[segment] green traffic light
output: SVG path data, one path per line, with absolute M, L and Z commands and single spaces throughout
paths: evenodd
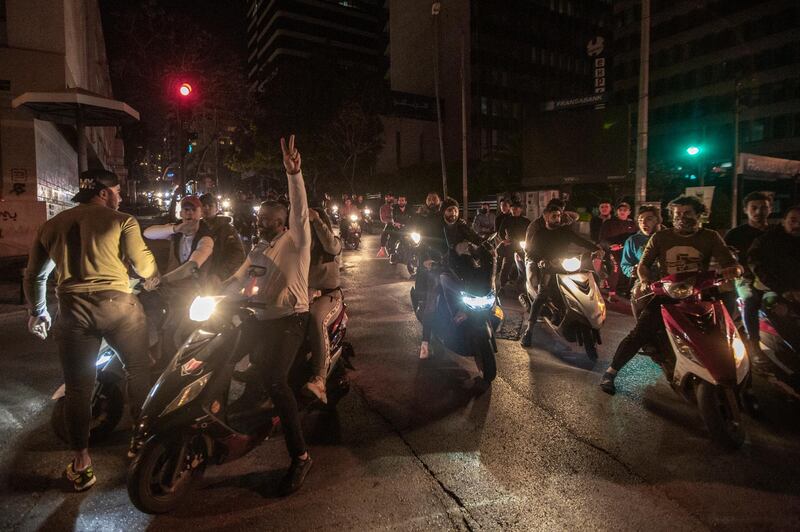
M 700 153 L 700 148 L 696 146 L 691 146 L 686 149 L 686 151 L 690 156 L 694 156 Z

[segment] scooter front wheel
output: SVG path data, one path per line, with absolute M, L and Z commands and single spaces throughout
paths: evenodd
M 128 468 L 127 487 L 129 498 L 136 508 L 145 513 L 160 514 L 169 512 L 177 508 L 190 489 L 194 481 L 202 477 L 204 466 L 203 461 L 197 465 L 197 449 L 192 448 L 193 438 L 186 436 L 174 439 L 151 438 L 143 447 Z
M 495 353 L 492 343 L 491 338 L 485 335 L 477 334 L 473 340 L 473 350 L 477 367 L 481 371 L 484 382 L 491 383 L 495 378 L 497 373 Z
M 733 449 L 738 449 L 743 445 L 745 438 L 745 431 L 741 421 L 740 411 L 732 389 L 722 386 L 716 386 L 702 380 L 696 387 L 696 394 L 698 407 L 702 418 L 713 440 L 726 447 Z
M 123 415 L 125 403 L 125 397 L 118 384 L 112 383 L 101 383 L 92 403 L 92 413 L 90 433 L 90 443 L 97 443 L 107 438 L 116 428 Z M 68 437 L 66 407 L 66 397 L 60 397 L 56 402 L 51 417 L 51 427 L 58 438 L 65 442 L 69 441 Z

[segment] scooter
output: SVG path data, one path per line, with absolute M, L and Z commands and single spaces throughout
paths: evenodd
M 141 447 L 128 469 L 127 488 L 130 499 L 139 510 L 150 514 L 166 513 L 179 506 L 193 484 L 201 478 L 207 465 L 220 464 L 240 458 L 276 432 L 280 420 L 271 399 L 239 409 L 241 401 L 234 401 L 235 390 L 242 385 L 233 380 L 235 368 L 246 361 L 249 347 L 255 339 L 248 335 L 257 333 L 257 324 L 252 323 L 259 305 L 246 301 L 232 301 L 220 296 L 198 297 L 192 303 L 189 315 L 199 326 L 181 347 L 149 393 L 134 435 L 134 442 L 141 442 Z M 344 370 L 345 363 L 353 354 L 352 346 L 345 341 L 347 322 L 346 305 L 329 327 L 330 348 L 327 381 L 327 408 L 332 409 L 350 389 Z M 304 345 L 290 372 L 290 384 L 302 408 L 317 404 L 300 393 L 310 374 L 310 354 Z
M 605 321 L 607 313 L 605 304 L 595 277 L 588 254 L 569 257 L 548 264 L 543 261 L 536 265 L 529 260 L 526 265 L 526 294 L 521 296 L 528 311 L 539 290 L 539 272 L 552 276 L 549 282 L 557 284 L 559 297 L 552 297 L 542 309 L 541 315 L 544 321 L 555 333 L 569 341 L 583 346 L 588 358 L 593 361 L 598 358 L 597 345 L 603 343 L 600 331 Z
M 644 351 L 659 364 L 672 388 L 690 402 L 696 403 L 702 418 L 713 440 L 729 448 L 740 448 L 746 438 L 741 413 L 744 403 L 742 396 L 749 380 L 750 362 L 745 346 L 733 321 L 722 302 L 716 299 L 715 290 L 723 281 L 713 272 L 683 272 L 670 275 L 651 285 L 652 295 L 663 298 L 661 313 L 665 329 L 655 350 Z
M 481 247 L 463 243 L 457 245 L 447 264 L 443 262 L 433 265 L 431 275 L 439 275 L 434 294 L 418 293 L 413 287 L 410 294 L 412 307 L 419 321 L 428 320 L 432 328 L 432 335 L 439 339 L 444 346 L 460 356 L 473 357 L 485 383 L 491 383 L 496 376 L 496 358 L 497 346 L 495 334 L 504 318 L 504 312 L 497 300 L 493 282 L 494 256 L 485 241 Z M 463 276 L 458 275 L 452 265 L 456 261 L 461 261 L 464 267 L 459 269 Z
M 125 391 L 126 383 L 126 376 L 121 358 L 114 348 L 102 338 L 96 362 L 97 375 L 92 395 L 91 408 L 90 442 L 96 443 L 108 437 L 116 428 L 123 416 L 126 399 Z M 160 316 L 148 316 L 150 333 L 150 355 L 154 364 L 158 364 L 160 360 L 162 327 L 167 310 L 166 306 L 158 295 L 147 295 L 153 303 L 153 311 Z M 64 442 L 68 442 L 66 412 L 65 384 L 61 384 L 51 397 L 55 403 L 51 415 L 51 426 L 56 436 Z M 140 293 L 138 286 L 139 280 L 131 281 L 131 286 L 135 293 Z
M 108 437 L 115 429 L 124 414 L 125 398 L 124 390 L 125 382 L 125 374 L 123 365 L 117 352 L 103 340 L 99 349 L 96 363 L 97 377 L 92 395 L 90 441 L 96 443 Z M 66 411 L 65 384 L 62 384 L 54 393 L 51 398 L 55 402 L 51 417 L 51 426 L 56 436 L 64 442 L 68 442 Z
M 421 239 L 420 233 L 413 231 L 408 231 L 401 228 L 390 237 L 390 249 L 389 260 L 390 264 L 404 264 L 410 276 L 416 275 L 418 267 L 417 253 L 417 249 Z
M 374 234 L 374 221 L 372 213 L 373 211 L 369 207 L 365 207 L 362 211 L 363 229 L 367 234 Z
M 339 207 L 336 205 L 332 205 L 328 211 L 328 215 L 333 225 L 339 225 L 340 220 Z
M 357 250 L 359 248 L 360 244 L 362 230 L 360 222 L 359 216 L 355 214 L 351 214 L 347 222 L 342 225 L 340 225 L 341 229 L 340 231 L 345 249 Z
M 775 376 L 800 393 L 800 340 L 800 336 L 797 331 L 800 320 L 800 310 L 797 305 L 787 301 L 771 293 L 765 295 L 763 307 L 759 312 L 760 343 L 762 351 L 777 370 Z M 743 302 L 739 299 L 740 313 L 743 313 Z

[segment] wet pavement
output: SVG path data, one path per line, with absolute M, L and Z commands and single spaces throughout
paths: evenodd
M 695 408 L 672 392 L 655 364 L 639 356 L 617 378 L 619 392 L 613 398 L 600 392 L 597 383 L 615 347 L 631 325 L 631 317 L 612 311 L 605 327 L 599 362 L 594 363 L 545 331 L 537 330 L 534 348 L 526 350 L 513 341 L 501 340 L 496 381 L 490 390 L 478 395 L 473 385 L 477 373 L 474 362 L 437 349 L 429 361 L 418 360 L 419 328 L 411 311 L 408 294 L 411 284 L 405 269 L 374 258 L 378 239 L 366 236 L 363 251 L 345 252 L 343 273 L 350 318 L 348 336 L 355 349 L 352 392 L 340 403 L 336 414 L 315 412 L 304 419 L 315 464 L 302 491 L 289 498 L 277 498 L 274 489 L 288 462 L 282 439 L 270 440 L 241 460 L 207 470 L 205 478 L 177 512 L 166 516 L 145 516 L 130 505 L 125 487 L 127 432 L 121 428 L 107 443 L 92 449 L 99 483 L 85 494 L 73 494 L 60 475 L 71 454 L 49 429 L 50 396 L 61 380 L 52 339 L 41 343 L 26 333 L 21 319 L 1 319 L 3 349 L 0 358 L 0 529 L 25 530 L 330 530 L 497 530 L 501 529 L 628 530 L 800 530 L 800 402 L 759 376 L 755 384 L 764 409 L 759 419 L 745 418 L 749 437 L 741 451 L 727 452 L 711 443 Z M 522 321 L 512 293 L 506 299 L 511 324 Z

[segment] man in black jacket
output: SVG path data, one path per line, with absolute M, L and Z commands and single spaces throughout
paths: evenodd
M 599 246 L 575 233 L 569 226 L 562 223 L 562 217 L 565 206 L 562 200 L 554 199 L 549 202 L 543 214 L 545 229 L 537 231 L 531 243 L 531 248 L 526 250 L 529 258 L 537 265 L 541 260 L 546 263 L 563 258 L 570 245 L 574 244 L 595 252 L 602 257 L 603 251 Z M 523 347 L 531 346 L 532 331 L 541 309 L 547 301 L 557 293 L 558 288 L 553 282 L 555 278 L 545 270 L 541 275 L 538 293 L 532 303 L 527 328 L 520 341 Z
M 780 295 L 791 302 L 800 303 L 800 277 L 798 273 L 800 269 L 800 204 L 790 208 L 784 216 L 781 225 L 772 229 L 765 234 L 755 239 L 748 253 L 748 259 L 749 265 L 756 277 L 756 284 Z
M 220 214 L 217 198 L 209 192 L 200 196 L 201 208 L 203 220 L 208 224 L 214 244 L 215 251 L 212 255 L 208 281 L 218 284 L 232 276 L 247 257 L 240 237 L 233 225 L 231 218 Z
M 504 254 L 500 277 L 500 286 L 504 288 L 511 279 L 513 271 L 516 271 L 516 264 L 514 260 L 514 252 L 524 253 L 520 242 L 524 242 L 526 233 L 530 220 L 521 214 L 523 209 L 520 203 L 516 202 L 512 204 L 511 211 L 512 215 L 506 218 L 501 222 L 499 234 L 503 241 L 504 246 L 503 251 Z

